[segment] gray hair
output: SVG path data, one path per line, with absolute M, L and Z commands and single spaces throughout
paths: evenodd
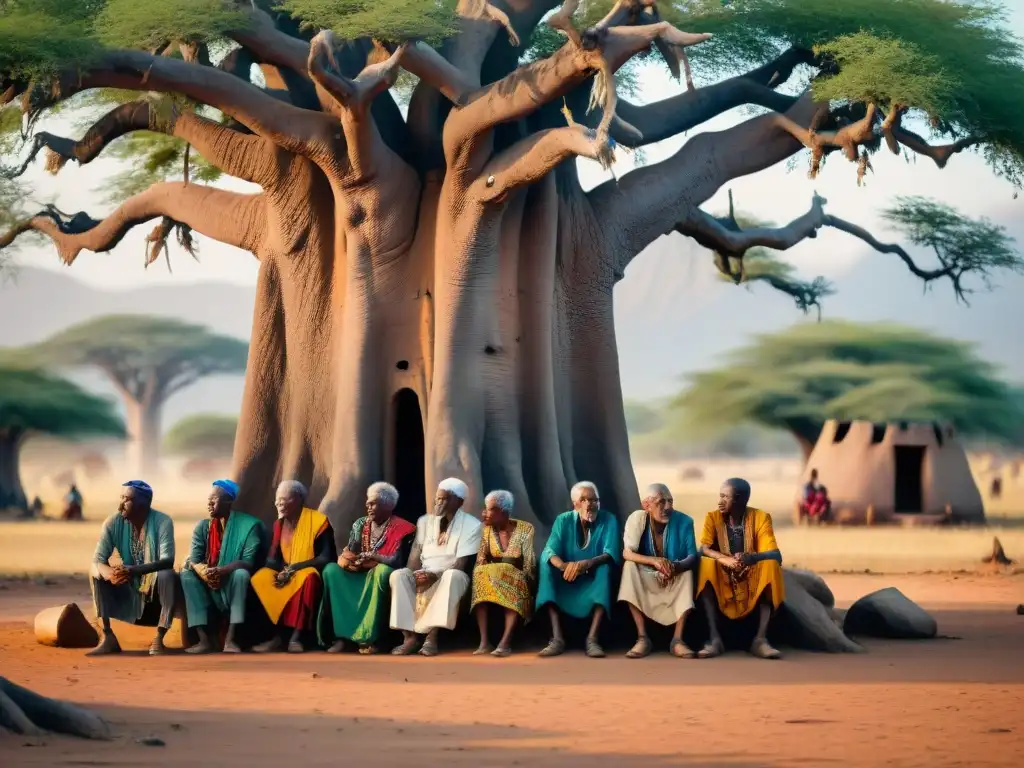
M 397 505 L 399 497 L 399 493 L 395 486 L 385 482 L 375 482 L 367 488 L 366 496 L 367 500 L 374 499 L 393 508 Z
M 577 502 L 583 490 L 591 490 L 599 501 L 600 498 L 598 488 L 593 482 L 587 481 L 579 481 L 571 489 L 570 496 L 573 503 Z
M 658 497 L 662 499 L 667 499 L 672 497 L 671 492 L 667 485 L 660 483 L 651 483 L 646 488 L 641 501 L 644 501 Z
M 283 493 L 289 496 L 299 496 L 304 502 L 308 495 L 308 489 L 301 482 L 294 480 L 285 480 L 280 483 L 277 488 L 278 495 Z
M 485 498 L 485 504 L 492 502 L 507 514 L 511 514 L 514 507 L 514 497 L 512 493 L 506 490 L 495 490 L 488 493 Z

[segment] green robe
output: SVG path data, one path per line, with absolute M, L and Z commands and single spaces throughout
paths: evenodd
M 235 571 L 214 591 L 192 569 L 192 564 L 223 565 L 241 560 L 255 568 L 259 556 L 265 551 L 266 534 L 264 526 L 257 518 L 234 510 L 228 518 L 224 533 L 220 552 L 216 563 L 207 562 L 207 551 L 211 521 L 208 517 L 198 523 L 193 532 L 190 555 L 182 567 L 181 581 L 186 603 L 188 627 L 205 626 L 209 623 L 209 610 L 211 606 L 221 613 L 229 613 L 229 621 L 233 624 L 244 623 L 246 595 L 250 573 L 241 569 Z
M 539 569 L 539 582 L 536 606 L 538 611 L 551 602 L 562 612 L 576 618 L 588 618 L 596 605 L 601 605 L 610 614 L 612 587 L 612 565 L 622 561 L 622 542 L 616 517 L 610 511 L 600 510 L 592 528 L 590 538 L 586 546 L 582 546 L 582 530 L 577 513 L 573 511 L 564 512 L 556 518 L 541 558 Z M 565 581 L 561 572 L 549 563 L 554 554 L 567 563 L 591 559 L 607 553 L 614 563 L 601 565 L 570 583 Z
M 107 518 L 103 525 L 93 560 L 94 566 L 100 564 L 108 565 L 111 557 L 116 549 L 125 566 L 142 565 L 175 557 L 175 547 L 173 522 L 170 516 L 151 508 L 143 525 L 144 551 L 142 561 L 136 563 L 131 548 L 132 526 L 118 512 Z M 156 572 L 140 576 L 133 576 L 130 582 L 131 589 L 118 589 L 116 602 L 110 608 L 110 618 L 132 623 L 142 618 L 146 604 L 153 598 L 156 581 Z

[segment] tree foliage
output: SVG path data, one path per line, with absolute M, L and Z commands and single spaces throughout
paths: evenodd
M 220 414 L 207 414 L 203 413 L 187 417 L 179 421 L 165 434 L 163 444 L 165 451 L 174 454 L 195 457 L 222 457 L 231 455 L 235 439 L 238 423 L 237 417 Z
M 815 442 L 825 421 L 832 418 L 878 422 L 935 420 L 954 423 L 962 435 L 1013 441 L 1019 434 L 1024 418 L 1020 403 L 992 365 L 978 358 L 969 345 L 940 338 L 919 330 L 890 325 L 829 321 L 797 325 L 781 333 L 759 336 L 754 343 L 730 354 L 718 369 L 694 375 L 674 405 L 685 410 L 699 425 L 716 430 L 743 423 L 755 423 L 792 432 L 807 447 Z
M 155 388 L 154 395 L 158 401 L 189 385 L 201 377 L 221 373 L 239 373 L 245 370 L 248 344 L 235 338 L 213 333 L 204 327 L 169 318 L 131 315 L 109 315 L 81 323 L 23 351 L 28 357 L 53 366 L 99 366 L 137 398 L 141 399 L 149 386 Z
M 124 437 L 124 426 L 111 401 L 88 393 L 70 381 L 41 369 L 0 363 L 0 432 L 15 430 L 21 433 L 39 433 L 59 437 L 108 436 Z

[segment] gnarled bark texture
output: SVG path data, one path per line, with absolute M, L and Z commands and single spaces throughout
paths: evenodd
M 624 516 L 639 505 L 626 434 L 613 317 L 613 289 L 633 257 L 660 236 L 699 220 L 699 207 L 727 182 L 783 161 L 803 148 L 813 118 L 823 130 L 829 125 L 809 96 L 789 97 L 774 91 L 811 52 L 790 51 L 752 72 L 645 107 L 616 102 L 610 74 L 633 56 L 655 46 L 678 71 L 684 48 L 706 39 L 660 22 L 645 0 L 622 0 L 603 22 L 581 33 L 563 23 L 578 3 L 569 1 L 551 23 L 567 32 L 566 44 L 550 57 L 521 66 L 503 21 L 524 41 L 556 3 L 551 0 L 508 0 L 495 4 L 463 2 L 461 33 L 436 52 L 420 43 L 398 45 L 293 36 L 291 21 L 252 11 L 252 24 L 232 35 L 248 58 L 262 67 L 275 91 L 251 85 L 236 53 L 217 68 L 133 51 L 112 52 L 89 69 L 62 77 L 56 98 L 95 86 L 174 92 L 218 108 L 233 120 L 224 126 L 186 112 L 160 122 L 139 108 L 123 109 L 78 144 L 47 135 L 36 144 L 61 158 L 87 162 L 113 137 L 141 127 L 177 135 L 218 168 L 262 187 L 258 195 L 241 195 L 192 184 L 164 185 L 129 201 L 104 221 L 68 219 L 51 209 L 24 223 L 5 239 L 32 228 L 50 235 L 67 263 L 82 249 L 108 251 L 132 225 L 160 218 L 151 240 L 156 250 L 176 225 L 252 251 L 260 265 L 245 392 L 234 458 L 242 508 L 271 519 L 273 486 L 281 479 L 301 479 L 342 538 L 363 508 L 367 484 L 384 478 L 399 486 L 401 514 L 414 519 L 441 478 L 455 474 L 472 488 L 467 507 L 477 510 L 487 489 L 506 488 L 516 495 L 515 516 L 535 523 L 543 531 L 569 504 L 569 488 L 580 479 L 600 487 L 602 504 Z M 669 159 L 584 192 L 574 159 L 585 156 L 608 164 L 618 144 L 640 146 L 680 133 L 743 103 L 776 110 L 724 131 L 697 135 Z M 419 77 L 405 121 L 388 89 L 401 67 Z M 703 240 L 737 256 L 759 242 L 704 227 Z M 586 114 L 592 85 L 603 108 Z M 790 240 L 812 236 L 818 222 Z

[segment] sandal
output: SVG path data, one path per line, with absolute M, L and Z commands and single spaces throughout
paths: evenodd
M 631 659 L 639 659 L 650 655 L 652 648 L 651 640 L 646 636 L 640 636 L 637 640 L 633 647 L 625 654 L 626 658 Z
M 330 646 L 326 650 L 327 653 L 332 654 L 336 654 L 344 652 L 345 648 L 345 644 L 343 640 L 337 640 Z
M 721 641 L 715 642 L 709 641 L 701 650 L 697 655 L 698 658 L 705 659 L 714 658 L 720 656 L 724 653 L 724 648 Z
M 676 638 L 671 641 L 669 648 L 669 652 L 676 658 L 689 659 L 695 658 L 696 654 L 680 639 Z
M 404 642 L 400 645 L 394 648 L 391 652 L 392 655 L 397 656 L 405 656 L 414 654 L 418 649 L 418 644 L 416 639 L 411 639 Z
M 287 653 L 298 654 L 305 653 L 306 650 L 302 642 L 297 640 L 293 640 L 288 642 L 287 649 Z
M 365 644 L 359 646 L 358 653 L 362 655 L 375 655 L 379 653 L 378 649 L 375 644 Z
M 563 639 L 553 638 L 549 642 L 539 653 L 538 656 L 545 658 L 559 656 L 565 652 L 565 643 Z
M 438 655 L 439 651 L 437 643 L 428 639 L 423 644 L 419 651 L 419 655 L 426 657 L 433 657 Z
M 774 660 L 781 659 L 781 653 L 773 647 L 764 638 L 753 642 L 749 650 L 750 654 L 758 658 L 769 660 Z
M 504 658 L 510 656 L 512 652 L 510 646 L 503 646 L 499 645 L 492 651 L 490 655 L 497 658 Z
M 473 651 L 472 655 L 479 656 L 491 654 L 494 650 L 494 648 L 488 644 L 481 644 L 477 649 Z
M 602 647 L 595 638 L 587 638 L 586 643 L 586 656 L 590 658 L 604 658 L 606 654 Z

